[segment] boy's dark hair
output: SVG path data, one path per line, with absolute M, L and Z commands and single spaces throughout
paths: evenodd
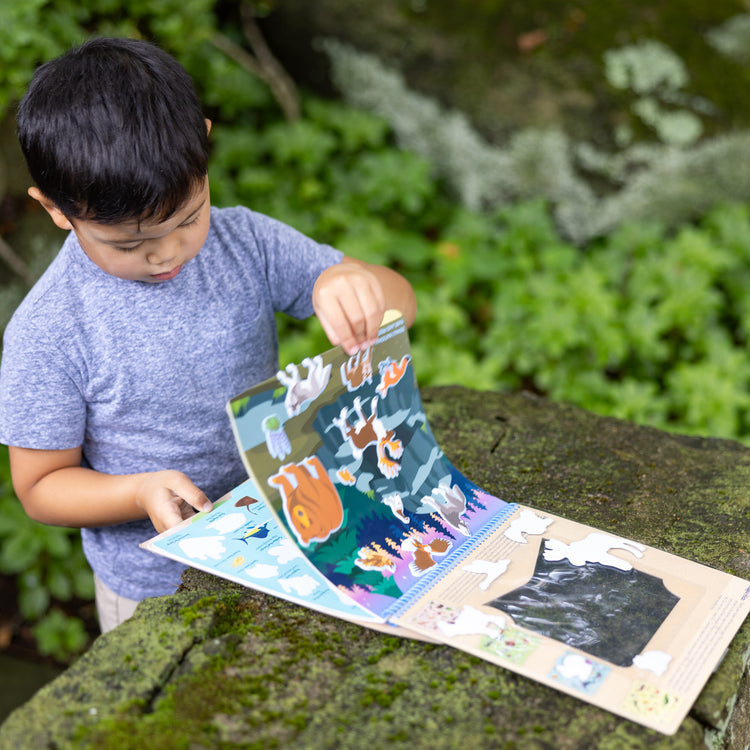
M 40 191 L 70 219 L 85 219 L 105 223 L 148 218 L 160 221 L 170 217 L 193 193 L 207 173 L 209 144 L 206 123 L 190 76 L 175 59 L 154 45 L 140 40 L 99 38 L 87 42 L 38 68 L 17 110 L 17 134 L 31 175 Z

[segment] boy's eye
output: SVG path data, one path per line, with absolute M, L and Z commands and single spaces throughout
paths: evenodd
M 140 242 L 136 244 L 129 246 L 120 246 L 114 245 L 113 247 L 117 250 L 124 252 L 129 252 L 135 250 L 140 247 L 144 243 Z M 188 227 L 197 223 L 201 219 L 200 214 L 194 218 L 179 225 L 179 228 L 183 228 Z

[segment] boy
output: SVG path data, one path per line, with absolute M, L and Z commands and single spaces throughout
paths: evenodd
M 38 68 L 16 116 L 19 138 L 35 186 L 28 190 L 59 227 L 71 231 L 57 257 L 17 310 L 6 330 L 0 373 L 0 440 L 9 446 L 13 486 L 27 513 L 40 522 L 82 528 L 84 549 L 95 574 L 98 611 L 103 632 L 127 618 L 140 599 L 174 592 L 183 567 L 139 550 L 138 543 L 203 509 L 246 478 L 224 409 L 229 397 L 277 372 L 278 347 L 273 312 L 281 310 L 300 318 L 316 313 L 330 341 L 353 353 L 373 341 L 386 308 L 400 309 L 409 325 L 415 316 L 414 292 L 404 278 L 388 269 L 345 258 L 339 251 L 316 243 L 284 225 L 243 208 L 211 209 L 207 174 L 209 121 L 204 120 L 190 77 L 174 59 L 148 42 L 97 38 Z

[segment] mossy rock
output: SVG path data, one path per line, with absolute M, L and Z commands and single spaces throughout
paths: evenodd
M 0 730 L 0 749 L 77 748 L 185 748 L 342 748 L 370 746 L 436 750 L 463 747 L 502 748 L 703 748 L 746 748 L 750 739 L 750 712 L 747 667 L 750 627 L 744 626 L 678 732 L 669 738 L 449 647 L 396 638 L 333 619 L 191 569 L 176 595 L 143 602 L 132 619 L 103 637 L 78 662 L 9 717 Z M 745 577 L 750 573 L 750 450 L 734 442 L 683 437 L 596 415 L 525 394 L 481 393 L 462 388 L 434 388 L 422 392 L 427 414 L 438 441 L 457 468 L 491 493 L 596 526 Z
M 518 128 L 559 127 L 576 139 L 611 147 L 613 126 L 629 120 L 627 99 L 607 84 L 604 75 L 604 52 L 645 39 L 656 39 L 670 47 L 686 64 L 690 78 L 688 94 L 713 103 L 717 111 L 706 120 L 707 131 L 712 133 L 750 126 L 750 105 L 746 96 L 747 71 L 712 48 L 705 34 L 730 18 L 748 11 L 744 0 L 697 0 L 655 3 L 650 0 L 632 0 L 627 3 L 604 3 L 594 0 L 565 3 L 536 0 L 518 3 L 491 0 L 329 0 L 286 0 L 276 3 L 261 25 L 265 35 L 295 80 L 323 93 L 332 93 L 326 59 L 315 43 L 321 38 L 334 38 L 374 56 L 403 74 L 411 88 L 467 115 L 478 130 L 492 142 L 501 143 Z

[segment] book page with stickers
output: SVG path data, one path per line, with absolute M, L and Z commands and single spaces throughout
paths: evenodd
M 467 553 L 451 559 L 451 569 L 430 582 L 429 590 L 415 593 L 393 620 L 404 627 L 415 630 L 668 735 L 676 731 L 750 610 L 750 586 L 746 581 L 662 551 L 531 508 L 517 505 L 512 515 Z
M 233 398 L 227 406 L 237 445 L 251 479 L 216 508 L 146 543 L 152 551 L 317 610 L 387 632 L 450 645 L 667 734 L 675 732 L 750 609 L 747 581 L 613 535 L 495 497 L 461 474 L 443 454 L 428 424 L 417 386 L 405 323 L 398 313 L 389 312 L 372 347 L 349 357 L 338 347 L 287 366 L 270 379 Z
M 414 374 L 405 323 L 399 314 L 390 314 L 383 323 L 375 345 L 349 358 L 339 346 L 298 364 L 290 364 L 275 377 L 233 398 L 228 407 L 240 451 L 260 493 L 312 565 L 339 589 L 369 611 L 386 620 L 403 595 L 451 552 L 462 546 L 489 521 L 505 514 L 509 504 L 480 490 L 454 468 L 438 446 L 427 421 Z
M 213 505 L 212 511 L 200 513 L 140 545 L 143 548 L 187 565 L 326 614 L 363 624 L 381 623 L 382 619 L 364 609 L 338 590 L 308 562 L 295 543 L 284 531 L 266 504 L 261 500 L 253 480 L 248 480 Z

